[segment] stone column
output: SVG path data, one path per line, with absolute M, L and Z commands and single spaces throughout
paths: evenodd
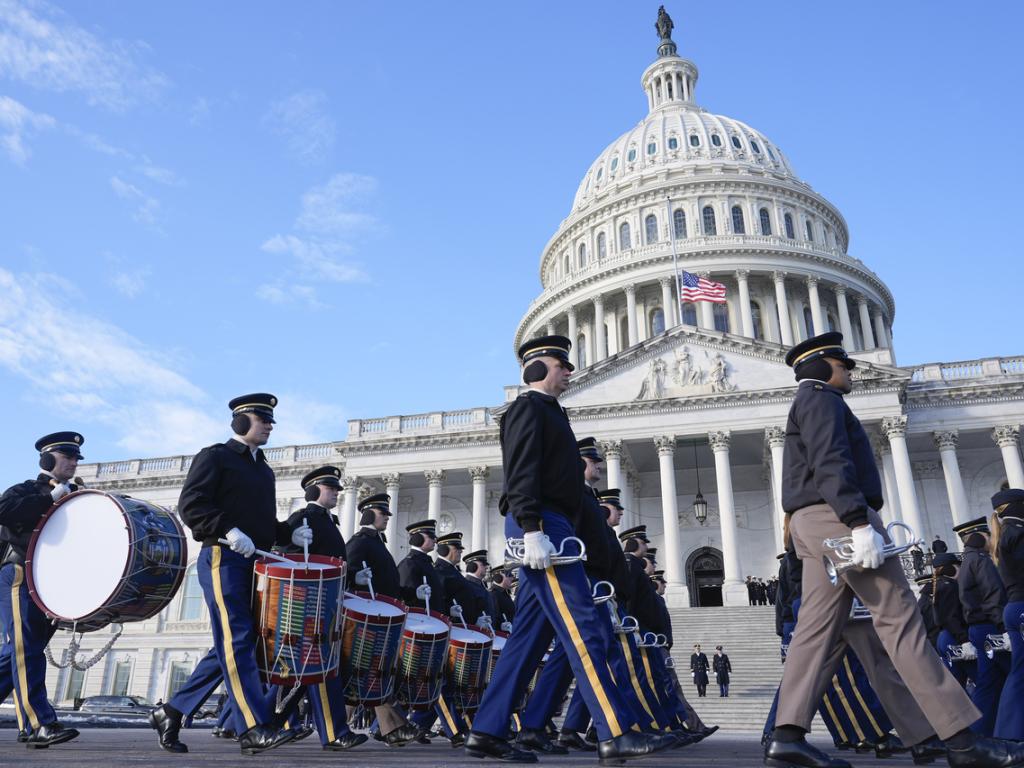
M 567 311 L 568 336 L 572 342 L 574 349 L 577 344 L 578 336 L 577 317 L 575 307 L 569 307 Z
M 858 297 L 858 305 L 863 342 L 863 350 L 871 350 L 875 348 L 875 344 L 872 331 L 868 303 L 867 299 L 864 296 Z
M 661 485 L 664 542 L 662 556 L 667 584 L 666 598 L 670 600 L 670 605 L 686 605 L 686 586 L 683 579 L 681 553 L 681 538 L 678 517 L 678 504 L 675 477 L 674 456 L 676 439 L 674 435 L 663 435 L 653 438 L 658 454 Z
M 738 285 L 738 298 L 740 305 L 740 313 L 743 337 L 754 339 L 754 329 L 752 320 L 748 280 L 749 271 L 745 270 L 737 270 L 735 274 Z
M 622 481 L 621 463 L 622 453 L 622 442 L 619 440 L 610 440 L 608 441 L 602 441 L 600 445 L 605 461 L 606 467 L 606 482 L 608 488 L 623 488 Z
M 882 419 L 882 429 L 888 438 L 890 444 L 903 522 L 912 528 L 916 536 L 927 540 L 928 536 L 918 504 L 909 454 L 906 441 L 907 416 L 901 415 Z
M 606 331 L 604 317 L 604 305 L 602 296 L 597 296 L 593 298 L 594 314 L 594 355 L 593 362 L 599 362 L 605 358 L 607 349 L 606 340 Z
M 781 272 L 774 272 L 773 277 L 775 287 L 776 299 L 781 337 L 783 346 L 789 347 L 793 346 L 793 332 L 790 320 L 788 300 L 785 287 L 785 273 Z
M 699 305 L 701 321 L 701 327 L 710 330 L 715 330 L 714 322 L 713 303 L 706 301 L 700 301 Z M 710 273 L 706 272 L 701 272 L 698 276 L 706 279 L 710 279 Z
M 932 434 L 936 446 L 939 450 L 954 526 L 967 522 L 970 518 L 970 511 L 956 453 L 958 442 L 958 430 L 937 431 Z
M 489 536 L 486 503 L 486 487 L 489 471 L 488 466 L 470 466 L 469 471 L 472 482 L 472 550 L 488 549 Z
M 340 520 L 340 530 L 346 542 L 354 533 L 356 528 L 356 515 L 358 496 L 359 479 L 354 476 L 346 476 L 342 479 L 343 497 L 342 510 Z
M 424 473 L 428 486 L 428 499 L 427 518 L 437 520 L 441 512 L 441 493 L 446 474 L 443 470 L 426 470 Z
M 1019 427 L 1015 425 L 997 426 L 992 433 L 992 437 L 999 447 L 1001 451 L 1007 476 L 1007 480 L 1011 488 L 1024 488 L 1024 470 L 1019 449 Z
M 813 332 L 809 332 L 809 335 L 818 335 L 824 333 L 827 329 L 824 321 L 818 287 L 818 278 L 812 276 L 807 278 L 807 285 L 812 318 L 814 327 Z
M 852 349 L 853 345 L 852 326 L 850 320 L 846 289 L 844 286 L 836 286 L 834 290 L 839 315 L 840 329 L 844 337 L 844 343 L 848 349 Z
M 611 356 L 616 354 L 621 351 L 619 340 L 619 310 L 618 306 L 614 304 L 610 304 L 606 309 L 606 328 L 608 355 Z
M 887 343 L 884 318 L 880 308 L 876 308 L 873 313 L 874 331 L 876 346 L 885 348 L 889 346 Z
M 547 321 L 546 326 L 546 335 L 550 336 L 555 334 L 555 324 L 551 321 Z
M 881 463 L 885 489 L 886 507 L 883 507 L 883 519 L 889 522 L 902 521 L 902 514 L 900 505 L 894 464 L 891 449 L 887 441 L 879 439 L 876 446 Z
M 742 580 L 737 528 L 735 515 L 729 451 L 731 439 L 730 431 L 715 431 L 708 434 L 715 461 L 717 490 L 724 568 L 723 601 L 725 605 L 746 605 L 748 601 L 746 590 Z
M 662 278 L 658 280 L 661 287 L 662 299 L 662 306 L 666 330 L 675 325 L 673 307 L 673 302 L 670 278 Z
M 636 288 L 635 284 L 630 284 L 625 287 L 627 305 L 626 303 L 628 344 L 632 346 L 638 343 L 637 315 L 636 310 Z
M 777 552 L 782 552 L 785 548 L 783 533 L 785 514 L 782 504 L 782 471 L 785 436 L 785 431 L 783 427 L 773 426 L 765 429 L 765 439 L 770 452 L 770 468 L 772 480 L 771 486 L 775 513 L 773 527 Z
M 399 532 L 404 528 L 404 521 L 399 520 L 399 507 L 400 475 L 396 473 L 385 473 L 381 477 L 385 485 L 385 490 L 391 499 L 389 505 L 391 514 L 385 532 L 387 539 L 387 549 L 396 560 L 399 549 Z

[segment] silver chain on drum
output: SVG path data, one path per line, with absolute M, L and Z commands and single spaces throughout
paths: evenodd
M 71 668 L 80 671 L 85 671 L 98 663 L 111 649 L 123 632 L 123 625 L 117 623 L 110 625 L 116 627 L 116 632 L 111 638 L 96 654 L 86 661 L 79 661 L 77 657 L 80 650 L 81 641 L 84 636 L 83 632 L 77 632 L 72 628 L 72 636 L 68 646 L 63 653 L 61 662 L 56 661 L 48 644 L 44 651 L 47 661 L 53 666 L 60 669 Z

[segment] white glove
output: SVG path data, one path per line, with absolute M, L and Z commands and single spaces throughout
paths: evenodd
M 369 566 L 362 569 L 355 574 L 355 583 L 358 585 L 365 586 L 370 583 L 372 576 L 372 570 Z
M 968 659 L 973 659 L 977 658 L 977 650 L 975 646 L 969 641 L 962 644 L 962 650 L 963 658 Z
M 507 621 L 503 621 L 500 626 L 501 631 L 508 633 L 511 633 L 512 629 L 512 623 Z
M 874 569 L 879 567 L 885 559 L 883 549 L 885 543 L 882 535 L 869 524 L 855 528 L 852 532 L 853 548 L 852 562 L 866 569 Z
M 55 502 L 59 500 L 70 492 L 70 486 L 66 483 L 59 483 L 53 488 L 50 493 L 52 500 Z
M 450 617 L 456 619 L 463 619 L 463 611 L 461 606 L 457 603 L 453 603 L 449 611 Z
M 431 589 L 429 585 L 425 584 L 422 584 L 416 588 L 416 596 L 418 600 L 424 601 L 428 601 L 431 596 Z
M 236 527 L 229 530 L 226 536 L 231 550 L 245 557 L 251 557 L 255 552 L 256 548 L 250 537 Z
M 551 556 L 557 551 L 547 535 L 540 531 L 524 533 L 524 548 L 523 563 L 525 567 L 542 571 L 551 565 Z
M 309 526 L 304 524 L 293 531 L 291 536 L 291 540 L 294 545 L 298 547 L 308 546 L 313 540 L 313 534 L 312 530 Z

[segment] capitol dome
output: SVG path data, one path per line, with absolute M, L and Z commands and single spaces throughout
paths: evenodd
M 693 62 L 679 56 L 669 31 L 659 42 L 657 59 L 640 76 L 649 113 L 604 149 L 583 175 L 569 213 L 540 255 L 541 295 L 531 304 L 516 331 L 514 347 L 532 336 L 558 332 L 573 339 L 578 367 L 586 367 L 681 324 L 725 336 L 734 335 L 787 346 L 826 330 L 842 330 L 848 348 L 873 361 L 894 364 L 891 335 L 895 304 L 890 290 L 861 260 L 847 253 L 849 234 L 840 210 L 796 175 L 784 153 L 771 139 L 737 119 L 708 113 L 694 100 L 699 70 Z M 725 285 L 726 302 L 678 303 L 677 268 Z

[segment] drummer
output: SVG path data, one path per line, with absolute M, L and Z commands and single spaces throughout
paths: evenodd
M 495 616 L 492 612 L 492 603 L 484 581 L 488 570 L 487 550 L 477 550 L 464 556 L 463 561 L 467 570 L 465 581 L 468 588 L 467 598 L 472 597 L 464 611 L 467 624 L 493 628 L 499 626 Z
M 490 576 L 492 584 L 490 590 L 492 605 L 491 614 L 497 622 L 497 627 L 506 632 L 511 632 L 511 625 L 515 615 L 515 603 L 511 594 L 512 579 L 509 573 L 502 564 L 492 568 Z
M 465 578 L 458 565 L 464 551 L 464 546 L 462 542 L 463 534 L 457 530 L 440 537 L 437 541 L 435 568 L 444 586 L 444 598 L 445 610 L 453 620 L 462 620 L 467 624 L 471 623 L 467 608 L 474 598 Z M 458 604 L 458 608 L 453 610 L 454 604 Z
M 44 651 L 56 628 L 30 597 L 26 580 L 25 559 L 31 535 L 37 523 L 53 504 L 78 488 L 71 481 L 82 457 L 80 450 L 85 438 L 77 432 L 66 431 L 49 434 L 35 442 L 41 471 L 36 478 L 10 487 L 0 499 L 0 632 L 13 646 L 9 664 L 17 706 L 25 719 L 24 726 L 30 731 L 26 741 L 28 748 L 45 748 L 77 738 L 79 731 L 61 726 L 48 699 L 45 685 L 46 663 Z
M 310 541 L 311 531 L 306 525 L 294 531 L 285 523 L 277 520 L 275 477 L 261 448 L 270 440 L 277 398 L 269 393 L 253 393 L 230 400 L 232 438 L 205 448 L 195 456 L 179 497 L 179 513 L 195 539 L 203 544 L 197 563 L 197 572 L 211 620 L 214 645 L 173 698 L 150 713 L 150 724 L 158 731 L 161 748 L 178 754 L 189 750 L 178 738 L 184 716 L 196 710 L 222 676 L 240 728 L 240 746 L 243 754 L 258 754 L 294 739 L 295 732 L 273 727 L 270 702 L 266 699 L 255 656 L 256 631 L 251 606 L 254 559 L 257 548 L 268 550 L 275 544 L 302 546 Z
M 444 613 L 444 585 L 429 553 L 436 548 L 436 520 L 428 519 L 412 523 L 405 528 L 409 536 L 410 551 L 398 566 L 401 589 L 401 599 L 410 607 L 426 607 L 429 602 L 431 610 Z

